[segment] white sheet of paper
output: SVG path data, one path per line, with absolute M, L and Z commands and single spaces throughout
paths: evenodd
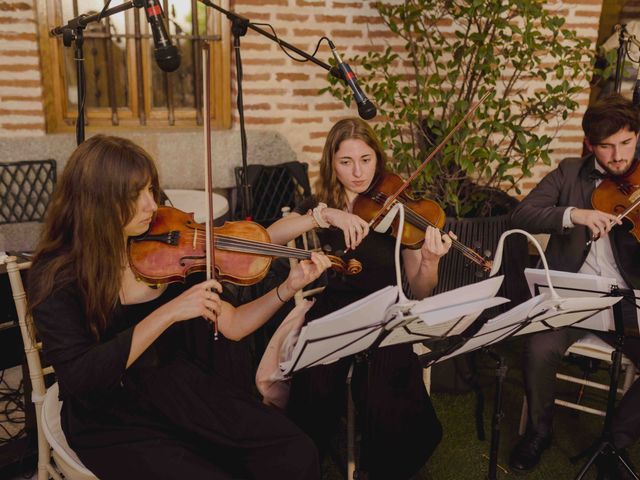
M 476 334 L 457 350 L 451 354 L 441 357 L 437 362 L 443 361 L 457 355 L 469 352 L 494 343 L 507 337 L 518 328 L 522 321 L 527 318 L 529 311 L 541 302 L 545 297 L 540 294 L 495 317 L 487 321 Z
M 504 279 L 504 275 L 494 277 L 469 285 L 461 287 L 418 301 L 411 309 L 412 313 L 419 315 L 433 310 L 440 309 L 460 304 L 494 297 L 497 293 Z
M 382 326 L 393 319 L 399 307 L 407 312 L 403 316 L 417 316 L 415 323 L 421 324 L 418 328 L 432 336 L 460 333 L 474 321 L 484 309 L 507 302 L 507 299 L 495 296 L 503 281 L 503 275 L 486 280 L 405 305 L 397 305 L 400 290 L 395 286 L 387 287 L 345 307 L 313 321 L 302 328 L 296 345 L 289 360 L 280 363 L 280 367 L 285 375 L 310 366 L 333 363 L 343 357 L 355 354 L 368 348 L 373 344 L 382 332 Z M 398 328 L 393 331 L 381 345 L 385 346 L 423 338 L 419 333 L 406 335 L 406 329 Z
M 388 286 L 363 298 L 341 309 L 310 322 L 301 329 L 297 343 L 290 360 L 281 363 L 280 367 L 285 375 L 303 368 L 314 365 L 333 363 L 343 357 L 357 353 L 371 346 L 381 332 L 381 327 L 384 323 L 386 310 L 398 300 L 398 286 Z
M 436 363 L 458 355 L 472 351 L 498 342 L 514 334 L 519 335 L 533 333 L 549 329 L 540 321 L 545 320 L 554 327 L 562 327 L 593 315 L 599 310 L 608 308 L 620 300 L 620 297 L 593 297 L 589 298 L 581 297 L 571 298 L 557 309 L 552 308 L 546 309 L 545 313 L 532 318 L 532 322 L 521 329 L 522 322 L 530 318 L 531 313 L 547 303 L 552 304 L 547 293 L 538 295 L 503 313 L 491 319 L 470 339 L 462 346 L 454 352 L 438 359 Z
M 616 280 L 612 278 L 602 277 L 587 274 L 550 270 L 551 283 L 560 297 L 593 297 L 599 295 L 592 292 L 582 292 L 578 290 L 590 290 L 602 292 L 609 292 L 612 286 L 617 284 Z M 613 314 L 611 309 L 607 309 L 582 322 L 576 327 L 603 331 L 614 330 Z M 526 268 L 525 275 L 532 296 L 535 295 L 535 286 L 538 285 L 540 294 L 549 292 L 545 271 L 541 269 L 534 269 Z
M 394 328 L 381 343 L 382 347 L 402 343 L 413 342 L 446 335 L 450 336 L 461 333 L 475 321 L 480 314 L 486 309 L 508 302 L 508 299 L 501 297 L 492 297 L 436 310 L 416 316 L 412 322 L 402 327 Z
M 551 308 L 543 314 L 532 318 L 533 322 L 517 333 L 519 335 L 533 333 L 549 328 L 542 323 L 543 320 L 553 327 L 558 328 L 566 326 L 576 326 L 581 327 L 585 324 L 591 324 L 590 329 L 596 330 L 607 331 L 599 322 L 589 322 L 594 317 L 599 317 L 604 309 L 611 311 L 611 306 L 622 300 L 622 297 L 576 297 L 572 298 L 565 298 L 566 301 L 557 308 Z

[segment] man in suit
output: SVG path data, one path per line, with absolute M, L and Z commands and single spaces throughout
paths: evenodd
M 625 97 L 615 94 L 606 97 L 586 110 L 582 124 L 589 155 L 583 158 L 571 158 L 561 161 L 557 168 L 548 174 L 512 212 L 512 226 L 534 233 L 549 233 L 550 237 L 545 254 L 551 269 L 592 274 L 616 279 L 621 289 L 640 289 L 640 249 L 638 241 L 629 233 L 630 225 L 627 221 L 617 221 L 614 215 L 596 210 L 591 205 L 591 194 L 604 177 L 614 177 L 620 180 L 636 168 L 635 152 L 640 130 L 639 112 Z M 589 332 L 575 328 L 565 328 L 536 334 L 528 339 L 524 353 L 524 379 L 528 408 L 527 431 L 511 453 L 510 464 L 514 470 L 525 471 L 534 469 L 551 440 L 555 375 L 565 351 L 573 343 Z M 640 436 L 640 383 L 636 380 L 619 405 L 613 424 L 614 441 L 617 448 L 623 449 L 634 443 Z M 640 340 L 636 338 L 626 338 L 624 351 L 637 365 L 640 358 Z M 636 307 L 630 302 L 622 300 L 625 320 L 636 321 Z M 613 334 L 601 334 L 606 341 L 613 343 Z M 616 478 L 625 478 L 625 470 L 615 465 L 620 472 Z M 599 239 L 588 243 L 593 238 Z

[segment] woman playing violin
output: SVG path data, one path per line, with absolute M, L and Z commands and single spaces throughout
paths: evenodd
M 318 456 L 312 442 L 288 419 L 232 386 L 218 375 L 198 368 L 182 344 L 185 322 L 216 321 L 222 334 L 237 341 L 266 322 L 294 292 L 319 276 L 330 264 L 324 255 L 315 255 L 292 270 L 285 282 L 255 301 L 235 308 L 220 299 L 221 285 L 214 279 L 188 286 L 178 283 L 152 288 L 136 280 L 126 260 L 127 238 L 145 233 L 153 219 L 158 200 L 158 175 L 152 159 L 145 151 L 126 139 L 97 135 L 84 142 L 73 152 L 58 183 L 29 278 L 29 298 L 36 327 L 42 340 L 46 359 L 54 366 L 63 404 L 60 420 L 68 442 L 85 465 L 101 479 L 182 478 L 228 479 L 233 478 L 319 478 Z
M 343 259 L 355 258 L 362 263 L 362 273 L 350 276 L 329 275 L 328 285 L 307 314 L 307 320 L 318 318 L 395 282 L 394 255 L 395 238 L 369 229 L 367 222 L 350 212 L 355 198 L 370 187 L 377 174 L 384 171 L 387 157 L 369 124 L 355 117 L 338 121 L 328 133 L 320 164 L 320 176 L 316 188 L 318 200 L 299 205 L 294 213 L 273 224 L 268 230 L 273 241 L 283 243 L 311 229 L 321 227 L 318 233 L 322 245 L 336 253 L 346 252 Z M 379 349 L 372 358 L 368 380 L 356 367 L 352 391 L 356 402 L 367 400 L 368 424 L 371 432 L 361 464 L 371 478 L 408 478 L 420 469 L 436 447 L 441 437 L 441 428 L 422 382 L 422 369 L 409 344 Z M 340 416 L 345 404 L 345 380 L 351 361 L 347 359 L 336 364 L 311 368 L 294 375 L 287 412 L 314 440 L 322 451 L 337 427 Z M 426 232 L 423 246 L 418 250 L 402 250 L 403 265 L 413 296 L 422 298 L 430 294 L 436 284 L 439 260 L 451 247 L 451 238 L 430 227 Z

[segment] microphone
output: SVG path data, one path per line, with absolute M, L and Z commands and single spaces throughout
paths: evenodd
M 337 52 L 333 43 L 329 42 L 332 53 L 337 63 L 337 66 L 339 73 L 333 75 L 344 79 L 352 91 L 358 108 L 359 116 L 365 120 L 369 120 L 375 117 L 377 113 L 377 109 L 367 98 L 358 85 L 356 76 L 353 72 L 348 64 L 344 63 Z
M 166 72 L 174 72 L 180 65 L 181 59 L 179 49 L 172 44 L 164 22 L 164 16 L 161 5 L 159 0 L 144 0 L 144 8 L 152 33 L 155 48 L 154 52 L 156 61 L 160 69 Z

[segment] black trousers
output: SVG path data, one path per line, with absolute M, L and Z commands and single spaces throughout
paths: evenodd
M 525 390 L 528 406 L 528 423 L 527 428 L 541 434 L 551 434 L 554 404 L 556 373 L 566 350 L 571 344 L 587 335 L 588 331 L 575 328 L 564 328 L 559 330 L 542 332 L 532 335 L 525 344 L 523 369 Z M 620 448 L 628 447 L 640 438 L 640 378 L 631 387 L 618 404 L 613 421 L 614 444 Z M 640 337 L 626 337 L 622 351 L 636 366 L 640 366 Z M 603 340 L 613 346 L 616 336 L 608 333 L 597 333 Z M 624 315 L 635 315 L 635 307 L 623 301 Z
M 124 383 L 124 390 L 119 407 L 98 413 L 99 419 L 63 416 L 63 427 L 70 443 L 84 464 L 102 480 L 152 479 L 158 480 L 206 479 L 211 480 L 248 479 L 319 480 L 320 474 L 317 452 L 312 441 L 283 414 L 263 404 L 218 376 L 202 372 L 187 362 L 179 360 L 165 366 L 141 370 L 129 373 Z
M 356 364 L 351 383 L 351 389 L 359 422 L 358 427 L 363 436 L 360 455 L 360 468 L 366 471 L 370 480 L 404 480 L 415 474 L 429 458 L 442 438 L 442 429 L 425 388 L 422 378 L 422 368 L 410 345 L 397 345 L 378 349 L 366 364 Z M 293 377 L 288 413 L 294 421 L 313 439 L 321 453 L 325 453 L 330 440 L 338 432 L 340 419 L 346 410 L 346 379 L 352 359 L 348 358 L 330 365 L 313 367 L 298 373 Z

